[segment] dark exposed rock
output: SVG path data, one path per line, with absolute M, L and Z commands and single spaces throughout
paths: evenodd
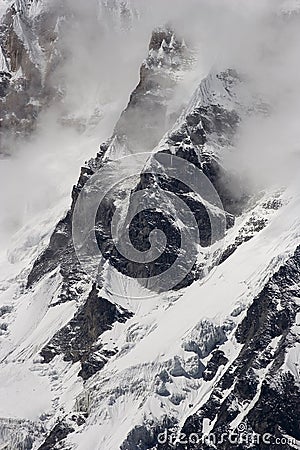
M 53 70 L 53 60 L 50 56 L 53 51 L 52 44 L 55 38 L 47 40 L 52 27 L 52 31 L 55 35 L 54 30 L 56 23 L 57 15 L 52 11 L 47 17 L 49 29 L 48 36 L 41 37 L 40 47 L 48 59 L 46 74 L 42 75 L 42 69 L 33 61 L 32 56 L 24 43 L 17 34 L 15 30 L 15 22 L 19 23 L 25 38 L 29 40 L 34 46 L 39 34 L 36 28 L 41 27 L 45 19 L 42 15 L 32 21 L 27 17 L 25 9 L 17 10 L 13 4 L 8 9 L 1 21 L 0 30 L 0 46 L 7 64 L 7 73 L 0 73 L 0 130 L 1 144 L 0 151 L 6 151 L 6 140 L 12 136 L 15 138 L 23 138 L 30 135 L 36 126 L 38 116 L 42 109 L 53 99 L 54 93 L 48 81 L 48 76 Z M 52 23 L 48 20 L 53 17 Z M 43 63 L 41 55 L 41 64 Z
M 0 317 L 4 317 L 7 314 L 11 312 L 13 308 L 11 307 L 13 306 L 8 305 L 4 305 L 0 307 Z
M 95 285 L 89 294 L 85 303 L 66 326 L 56 333 L 49 343 L 42 349 L 41 354 L 46 364 L 58 354 L 63 354 L 66 361 L 81 362 L 82 368 L 79 374 L 83 379 L 87 379 L 102 368 L 106 363 L 108 358 L 114 354 L 114 352 L 101 352 L 101 346 L 95 344 L 102 333 L 110 328 L 115 321 L 124 322 L 132 315 L 126 311 L 122 311 L 105 299 L 99 296 L 98 289 Z M 96 353 L 101 355 L 96 358 Z
M 86 414 L 78 413 L 74 413 L 57 422 L 48 435 L 41 446 L 37 450 L 49 450 L 60 449 L 62 448 L 61 444 L 68 435 L 73 432 L 85 423 L 86 419 Z
M 149 46 L 149 50 L 154 50 L 158 51 L 162 45 L 163 41 L 168 45 L 170 44 L 173 34 L 172 30 L 170 29 L 158 29 L 153 32 L 150 42 Z
M 230 244 L 224 251 L 219 261 L 220 264 L 230 257 L 236 250 L 239 246 L 251 239 L 257 233 L 266 227 L 269 222 L 267 217 L 258 216 L 254 212 L 249 219 L 239 231 L 239 235 L 235 238 L 234 243 Z M 281 207 L 282 203 L 279 199 L 275 198 L 261 204 L 264 210 L 271 210 L 275 211 Z
M 217 350 L 213 352 L 211 357 L 207 364 L 207 365 L 203 373 L 203 376 L 204 380 L 208 381 L 213 379 L 216 374 L 218 369 L 221 365 L 225 365 L 228 361 L 228 360 L 225 356 L 223 351 L 219 350 Z
M 247 371 L 247 372 L 243 374 L 237 379 L 236 386 L 236 390 L 238 391 L 240 398 L 246 400 L 253 399 L 257 391 L 258 387 L 258 378 L 253 369 L 253 368 L 250 367 Z
M 72 433 L 74 430 L 70 425 L 64 422 L 58 422 L 54 427 L 49 434 L 44 442 L 38 449 L 39 450 L 53 450 L 58 442 L 60 442 L 68 436 L 68 434 Z
M 6 93 L 7 94 L 10 82 L 11 76 L 12 75 L 6 72 L 0 72 L 0 97 L 5 97 Z
M 260 396 L 258 401 L 254 408 L 249 412 L 248 420 L 254 430 L 259 434 L 270 433 L 274 436 L 282 436 L 285 434 L 294 438 L 300 441 L 300 429 L 299 418 L 300 414 L 299 395 L 299 387 L 295 385 L 294 376 L 290 373 L 286 373 L 278 376 L 276 385 L 272 385 L 270 382 L 264 381 L 262 385 Z

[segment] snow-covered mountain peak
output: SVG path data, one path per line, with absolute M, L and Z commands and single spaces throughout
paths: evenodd
M 299 285 L 300 281 L 299 216 L 300 201 L 298 180 L 285 187 L 282 178 L 258 191 L 250 190 L 237 162 L 240 138 L 253 117 L 265 125 L 265 117 L 272 118 L 266 96 L 250 78 L 233 67 L 215 64 L 205 77 L 199 67 L 198 54 L 185 43 L 184 28 L 159 27 L 149 33 L 137 1 L 97 0 L 92 4 L 59 2 L 22 1 L 4 2 L 8 9 L 1 20 L 0 75 L 1 137 L 19 135 L 23 152 L 1 160 L 1 178 L 8 180 L 12 174 L 21 181 L 14 194 L 8 191 L 5 205 L 16 205 L 16 215 L 1 218 L 0 296 L 0 447 L 17 450 L 206 450 L 212 446 L 199 442 L 180 443 L 180 433 L 195 437 L 211 432 L 215 440 L 243 429 L 249 436 L 257 435 L 280 440 L 279 447 L 288 450 L 299 446 Z M 145 257 L 157 231 L 165 237 L 163 250 L 156 259 L 139 261 L 120 249 L 123 240 Z M 93 211 L 92 221 L 76 223 L 79 201 L 88 209 L 89 194 L 97 192 L 97 185 L 103 195 Z M 196 180 L 206 180 L 215 196 L 205 195 L 204 183 L 198 193 Z M 90 235 L 102 257 L 91 261 Z M 144 157 L 140 172 L 131 175 L 140 154 Z M 254 141 L 263 158 L 264 148 L 259 133 Z M 184 221 L 186 208 L 197 233 Z M 238 446 L 227 439 L 222 448 L 233 450 Z M 213 234 L 213 221 L 222 225 L 221 233 Z M 97 265 L 97 280 L 88 272 Z M 238 444 L 241 450 L 251 448 L 244 441 Z M 15 148 L 8 138 L 1 146 Z M 167 272 L 179 261 L 178 272 Z M 291 150 L 287 139 L 283 151 Z M 182 170 L 174 171 L 178 159 Z M 188 251 L 182 244 L 187 235 Z

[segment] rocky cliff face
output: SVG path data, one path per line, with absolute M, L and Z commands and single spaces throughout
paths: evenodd
M 193 68 L 195 54 L 170 26 L 153 30 L 146 58 L 140 68 L 140 79 L 117 123 L 110 139 L 100 145 L 98 153 L 81 168 L 79 180 L 73 188 L 71 207 L 59 221 L 37 258 L 33 251 L 28 265 L 13 277 L 9 273 L 1 285 L 0 328 L 1 344 L 0 381 L 5 387 L 0 413 L 0 444 L 9 449 L 67 450 L 92 448 L 113 450 L 198 449 L 296 448 L 300 441 L 299 418 L 299 279 L 300 273 L 298 184 L 285 188 L 277 186 L 255 195 L 250 194 L 236 175 L 225 169 L 224 158 L 233 149 L 241 124 L 251 115 L 264 117 L 269 111 L 264 99 L 251 90 L 251 84 L 233 68 L 214 69 L 203 79 L 185 107 L 174 111 L 173 102 L 181 82 Z M 2 104 L 1 133 L 31 133 L 40 112 L 62 95 L 50 79 L 63 55 L 59 50 L 59 23 L 66 12 L 56 6 L 45 10 L 40 2 L 17 2 L 10 5 L 1 21 L 0 92 Z M 211 216 L 221 221 L 219 208 L 194 192 L 188 185 L 161 172 L 154 176 L 151 170 L 114 189 L 99 206 L 93 228 L 104 257 L 98 269 L 97 284 L 80 263 L 74 248 L 72 228 L 77 200 L 97 171 L 122 157 L 150 152 L 146 165 L 150 170 L 162 166 L 162 157 L 179 157 L 208 179 L 222 201 L 225 236 L 218 234 L 212 242 Z M 111 220 L 120 203 L 130 205 L 138 191 L 153 201 L 148 210 L 137 214 L 130 225 L 130 241 L 139 251 L 148 251 L 150 233 L 157 228 L 165 232 L 168 243 L 160 258 L 144 265 L 128 260 L 118 252 L 111 231 Z M 140 279 L 162 274 L 174 264 L 181 252 L 181 216 L 160 191 L 179 198 L 190 210 L 200 234 L 200 243 L 191 241 L 185 261 L 192 266 L 187 276 L 167 291 L 141 283 Z M 136 12 L 123 2 L 101 2 L 101 7 L 127 26 Z M 11 401 L 17 389 L 20 397 L 17 412 Z
M 37 118 L 42 108 L 49 104 L 56 94 L 51 87 L 49 79 L 59 59 L 55 45 L 58 38 L 57 24 L 59 15 L 59 11 L 50 10 L 47 14 L 43 13 L 40 2 L 14 2 L 8 7 L 1 20 L 0 36 L 1 52 L 1 151 L 7 150 L 6 140 L 17 135 L 21 137 L 28 136 L 34 129 Z

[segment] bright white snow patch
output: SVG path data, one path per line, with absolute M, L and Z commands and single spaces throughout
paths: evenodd
M 0 72 L 8 72 L 8 67 L 6 59 L 3 53 L 2 47 L 0 45 Z
M 30 364 L 18 364 L 3 366 L 0 372 L 0 417 L 21 418 L 25 418 L 32 420 L 37 420 L 40 415 L 51 408 L 51 404 L 50 383 L 46 378 L 42 378 L 37 375 L 30 369 Z

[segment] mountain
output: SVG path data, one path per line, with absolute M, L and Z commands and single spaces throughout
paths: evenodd
M 197 51 L 172 24 L 152 30 L 145 59 L 141 63 L 137 82 L 110 135 L 82 166 L 77 184 L 73 186 L 70 206 L 65 210 L 66 200 L 34 216 L 14 236 L 6 255 L 1 255 L 0 314 L 0 448 L 30 450 L 86 449 L 129 450 L 249 449 L 299 448 L 299 287 L 300 265 L 299 218 L 299 182 L 297 178 L 284 185 L 280 182 L 258 190 L 250 189 L 244 177 L 227 162 L 237 158 L 239 137 L 248 121 L 272 117 L 272 107 L 264 95 L 238 67 L 215 64 L 204 78 L 198 75 Z M 10 145 L 12 134 L 22 143 L 39 133 L 42 116 L 55 107 L 55 117 L 63 130 L 76 129 L 74 147 L 80 142 L 94 142 L 103 123 L 95 98 L 87 108 L 80 109 L 80 96 L 74 100 L 73 88 L 82 86 L 82 75 L 73 86 L 68 71 L 60 70 L 69 59 L 68 37 L 75 39 L 78 30 L 95 21 L 110 28 L 101 34 L 106 44 L 119 32 L 122 39 L 139 27 L 144 20 L 137 3 L 98 1 L 85 15 L 80 7 L 37 1 L 1 2 L 1 100 L 4 106 L 1 110 L 2 151 L 10 158 L 14 155 Z M 285 3 L 281 11 L 286 22 L 298 20 L 294 5 Z M 193 89 L 196 72 L 198 85 L 189 98 L 181 98 L 187 84 Z M 103 115 L 108 114 L 115 100 L 113 96 L 102 106 Z M 157 229 L 163 232 L 165 241 L 161 248 Z M 94 79 L 83 72 L 85 86 Z

